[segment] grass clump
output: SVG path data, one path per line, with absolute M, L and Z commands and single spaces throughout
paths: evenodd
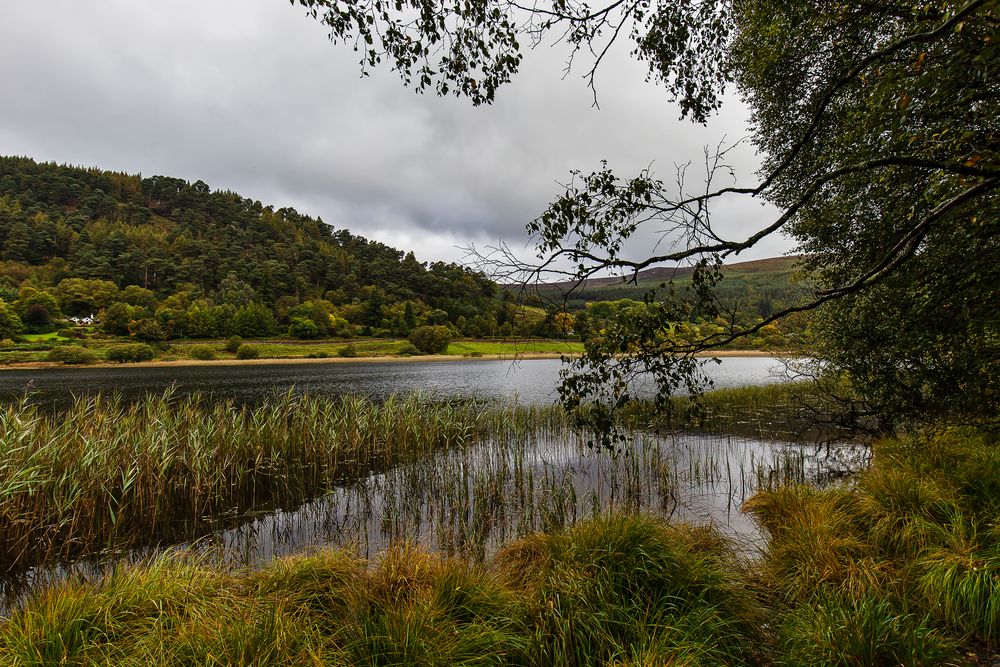
M 744 505 L 771 535 L 762 573 L 774 594 L 782 652 L 786 664 L 939 664 L 955 657 L 955 646 L 971 642 L 994 647 L 1000 644 L 1000 538 L 996 526 L 996 488 L 1000 478 L 996 436 L 963 428 L 930 435 L 916 434 L 901 439 L 880 441 L 873 446 L 873 465 L 851 484 L 818 491 L 808 487 L 786 487 L 758 494 Z
M 754 662 L 757 619 L 721 539 L 711 531 L 669 526 L 658 520 L 618 514 L 583 523 L 559 533 L 534 535 L 510 546 L 494 563 L 480 566 L 431 554 L 405 543 L 391 548 L 370 564 L 344 551 L 333 550 L 276 561 L 259 572 L 222 572 L 170 554 L 133 569 L 120 568 L 95 583 L 65 583 L 38 594 L 0 626 L 0 653 L 16 664 L 224 665 L 243 664 L 444 665 L 748 664 Z
M 956 658 L 956 642 L 934 627 L 929 616 L 918 616 L 898 611 L 889 601 L 870 595 L 857 598 L 825 590 L 815 601 L 801 604 L 785 615 L 779 629 L 781 649 L 776 661 L 780 665 L 850 666 L 855 665 L 936 665 L 947 664 Z
M 496 564 L 512 576 L 518 587 L 530 591 L 537 615 L 536 635 L 532 644 L 532 664 L 561 665 L 592 664 L 753 664 L 760 653 L 759 609 L 741 581 L 742 567 L 723 538 L 709 528 L 674 527 L 652 517 L 614 515 L 585 522 L 563 532 L 535 534 L 506 548 L 499 556 Z

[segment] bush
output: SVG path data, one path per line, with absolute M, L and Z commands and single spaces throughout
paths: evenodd
M 189 353 L 192 359 L 199 360 L 211 360 L 217 358 L 214 349 L 208 345 L 200 344 L 192 346 L 189 350 Z
M 226 341 L 224 347 L 225 351 L 232 353 L 236 353 L 243 344 L 243 339 L 239 336 L 230 336 Z
M 408 338 L 411 343 L 421 352 L 425 354 L 439 354 L 445 352 L 452 337 L 452 331 L 448 327 L 440 325 L 424 326 L 418 327 L 411 332 Z
M 337 350 L 337 356 L 344 358 L 353 358 L 359 356 L 357 348 L 353 344 L 349 344 Z
M 82 365 L 96 362 L 98 359 L 97 355 L 91 350 L 80 346 L 70 345 L 54 347 L 47 355 L 47 360 L 59 362 L 68 365 Z
M 155 355 L 153 348 L 147 344 L 139 343 L 126 344 L 116 345 L 108 348 L 107 355 L 108 361 L 122 363 L 148 361 L 153 359 Z
M 160 323 L 156 320 L 151 318 L 145 318 L 136 321 L 130 322 L 128 328 L 130 335 L 138 340 L 154 342 L 165 340 L 167 335 Z
M 406 356 L 404 357 L 412 356 L 420 354 L 420 350 L 411 343 L 407 342 L 400 347 L 395 354 L 398 356 Z
M 82 330 L 76 328 L 70 327 L 65 328 L 57 330 L 57 336 L 64 338 L 83 338 L 85 334 Z
M 241 344 L 236 352 L 236 359 L 257 359 L 260 355 L 259 349 L 257 347 L 247 344 Z
M 319 328 L 313 320 L 301 317 L 292 317 L 288 331 L 289 335 L 298 338 L 303 339 L 316 338 L 319 334 Z

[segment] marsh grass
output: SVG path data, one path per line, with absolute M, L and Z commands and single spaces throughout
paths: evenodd
M 843 439 L 850 434 L 839 430 L 828 421 L 838 408 L 816 390 L 816 385 L 810 382 L 778 382 L 769 384 L 708 390 L 697 396 L 674 395 L 664 407 L 659 407 L 650 401 L 640 401 L 628 407 L 623 414 L 624 423 L 629 427 L 662 430 L 698 430 L 715 434 L 728 434 L 788 441 L 825 442 Z
M 752 596 L 740 586 L 740 565 L 722 539 L 710 530 L 670 526 L 646 516 L 612 515 L 515 542 L 490 563 L 477 565 L 428 553 L 406 543 L 392 547 L 371 563 L 337 550 L 277 561 L 260 572 L 221 572 L 168 553 L 139 568 L 117 570 L 90 586 L 66 584 L 37 596 L 0 627 L 0 657 L 19 665 L 147 664 L 430 665 L 520 665 L 661 664 L 753 664 L 761 646 L 758 617 Z
M 823 488 L 775 482 L 745 504 L 767 530 L 770 541 L 759 559 L 750 558 L 718 529 L 668 523 L 640 508 L 595 513 L 513 539 L 491 556 L 458 558 L 400 540 L 369 561 L 344 548 L 271 561 L 260 570 L 220 568 L 186 554 L 164 553 L 141 566 L 121 566 L 91 582 L 68 580 L 38 591 L 0 625 L 0 661 L 20 665 L 146 664 L 435 665 L 972 665 L 969 646 L 997 646 L 1000 566 L 994 497 L 996 436 L 959 430 L 876 443 L 872 466 L 849 482 Z M 722 466 L 691 462 L 701 479 L 710 479 Z M 502 421 L 511 433 L 532 433 L 534 427 L 509 418 Z M 485 498 L 510 495 L 504 487 L 481 492 Z M 467 490 L 490 483 L 465 479 Z
M 1000 480 L 997 437 L 968 429 L 954 429 L 930 435 L 920 434 L 874 444 L 872 467 L 858 475 L 853 484 L 821 490 L 800 486 L 761 492 L 744 506 L 770 534 L 769 547 L 762 565 L 763 573 L 780 606 L 792 609 L 779 618 L 783 641 L 788 653 L 812 664 L 941 664 L 958 643 L 976 642 L 995 647 L 1000 643 L 1000 540 L 996 527 L 997 485 Z
M 287 393 L 252 408 L 228 402 L 212 403 L 198 396 L 178 397 L 169 393 L 133 404 L 101 395 L 78 399 L 67 411 L 48 415 L 26 401 L 0 407 L 0 565 L 10 568 L 72 557 L 100 550 L 190 539 L 205 534 L 225 519 L 250 510 L 295 505 L 334 486 L 402 463 L 428 457 L 433 451 L 467 447 L 480 439 L 508 437 L 559 419 L 554 410 L 490 407 L 474 402 L 432 403 L 416 397 L 394 398 L 378 403 L 362 398 L 322 399 Z

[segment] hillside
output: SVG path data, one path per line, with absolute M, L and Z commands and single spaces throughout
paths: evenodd
M 723 267 L 724 278 L 717 291 L 720 301 L 761 316 L 768 316 L 808 292 L 809 284 L 798 275 L 799 256 L 786 256 L 730 264 Z M 580 284 L 565 282 L 534 286 L 532 290 L 542 302 L 565 303 L 570 310 L 582 310 L 588 303 L 628 299 L 640 301 L 650 292 L 660 290 L 670 281 L 681 294 L 690 286 L 693 267 L 653 267 L 639 272 L 635 278 L 607 277 L 590 279 Z
M 164 176 L 151 177 L 44 163 L 21 157 L 0 157 L 0 301 L 17 304 L 22 317 L 32 301 L 48 313 L 35 312 L 36 319 L 96 313 L 119 304 L 135 309 L 125 320 L 151 319 L 163 330 L 163 336 L 264 335 L 287 328 L 293 318 L 313 320 L 321 335 L 338 326 L 348 334 L 387 333 L 401 335 L 420 324 L 449 324 L 465 335 L 489 335 L 514 318 L 495 283 L 454 263 L 420 263 L 414 255 L 333 227 L 291 208 L 274 208 L 232 192 L 212 190 L 206 183 Z M 242 325 L 232 322 L 242 308 Z

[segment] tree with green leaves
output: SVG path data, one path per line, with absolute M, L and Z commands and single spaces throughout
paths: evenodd
M 23 331 L 24 327 L 21 319 L 12 304 L 0 300 L 0 340 L 12 339 L 20 335 Z
M 621 40 L 631 40 L 632 55 L 648 65 L 651 80 L 664 84 L 684 116 L 701 123 L 720 106 L 726 88 L 735 85 L 751 110 L 751 137 L 764 163 L 754 184 L 721 184 L 731 172 L 725 144 L 705 153 L 707 179 L 691 183 L 683 166 L 665 182 L 649 170 L 624 177 L 605 164 L 592 171 L 577 171 L 562 194 L 529 227 L 540 261 L 529 267 L 501 247 L 487 259 L 520 279 L 579 281 L 608 272 L 634 277 L 642 268 L 686 262 L 696 267 L 692 288 L 682 295 L 669 288 L 649 295 L 646 308 L 610 325 L 564 375 L 561 398 L 593 426 L 607 428 L 617 408 L 630 400 L 630 379 L 640 374 L 654 379 L 661 399 L 678 389 L 704 386 L 694 354 L 746 337 L 791 314 L 816 310 L 818 347 L 828 372 L 846 375 L 866 404 L 855 412 L 877 414 L 887 428 L 912 418 L 975 416 L 1000 410 L 1000 215 L 1000 131 L 995 120 L 1000 117 L 1000 4 L 995 0 L 880 0 L 866 3 L 760 0 L 704 0 L 681 3 L 616 0 L 597 6 L 575 0 L 523 4 L 512 0 L 370 0 L 360 3 L 331 0 L 297 0 L 329 28 L 332 40 L 352 43 L 366 69 L 385 62 L 417 89 L 467 96 L 474 104 L 489 103 L 521 66 L 523 49 L 549 40 L 566 42 L 592 88 L 603 57 Z M 810 296 L 749 323 L 738 322 L 716 295 L 721 265 L 779 232 L 795 237 L 816 286 Z M 712 217 L 717 201 L 739 198 L 774 203 L 780 210 L 773 220 L 739 238 L 725 237 Z M 687 321 L 693 312 L 725 323 L 690 341 L 663 334 L 676 322 Z M 627 240 L 649 227 L 661 232 L 661 252 L 637 259 L 623 252 Z

